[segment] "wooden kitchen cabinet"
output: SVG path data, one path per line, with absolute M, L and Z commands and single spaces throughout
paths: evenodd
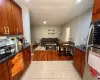
M 31 62 L 31 50 L 29 46 L 26 50 L 26 51 L 28 58 L 27 57 L 28 60 L 27 65 L 29 66 Z
M 0 64 L 0 80 L 9 80 L 9 75 L 8 71 L 7 62 L 4 62 Z
M 13 13 L 14 19 L 13 17 L 14 20 L 15 28 L 14 32 L 15 30 L 15 34 L 23 34 L 23 28 L 22 15 L 22 11 L 20 6 L 19 8 L 19 4 L 18 6 L 13 0 Z
M 94 14 L 99 13 L 100 11 L 100 0 L 94 0 L 93 13 Z
M 76 48 L 75 47 L 74 54 L 74 65 L 76 69 L 83 78 L 84 69 L 85 63 L 85 52 L 82 51 Z
M 23 56 L 21 51 L 20 53 L 19 53 L 15 56 L 8 60 L 8 64 L 9 72 L 10 80 L 19 80 L 22 74 L 22 71 L 24 67 L 23 57 L 21 56 Z
M 0 36 L 8 35 L 23 34 L 23 30 L 22 19 L 22 15 L 21 8 L 12 0 L 0 0 Z
M 84 71 L 85 61 L 85 54 L 84 56 L 85 53 L 83 51 L 83 55 L 81 52 L 81 58 L 80 56 L 81 62 L 80 60 L 81 64 L 79 65 L 81 65 L 80 74 L 83 78 Z
M 7 62 L 0 63 L 0 80 L 20 80 L 21 77 L 27 69 L 29 65 L 31 62 L 31 53 L 30 46 L 26 48 L 21 52 L 17 53 L 17 54 L 6 61 Z
M 93 10 L 92 15 L 92 21 L 99 20 L 100 18 L 100 0 L 94 0 Z
M 4 35 L 8 34 L 9 30 L 9 28 L 7 26 L 7 19 L 6 6 L 6 0 L 0 0 L 0 35 Z M 9 8 L 10 8 L 10 7 L 9 6 Z
M 25 62 L 24 61 L 26 68 L 30 65 L 31 61 L 31 53 L 30 46 L 24 50 L 23 53 L 24 60 Z
M 7 15 L 5 15 L 7 19 L 6 18 L 5 28 L 6 26 L 6 31 L 8 35 L 13 35 L 14 33 L 14 23 L 12 14 L 13 10 L 12 8 L 13 4 L 12 6 L 12 0 L 4 0 L 5 2 L 6 14 Z
M 0 19 L 1 23 L 0 24 L 0 35 L 10 35 L 14 34 L 14 26 L 12 12 L 12 0 L 1 0 L 0 3 L 1 3 L 0 6 L 0 16 L 1 14 Z

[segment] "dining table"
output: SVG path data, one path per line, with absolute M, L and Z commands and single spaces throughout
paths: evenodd
M 62 51 L 66 57 L 68 54 L 68 56 L 71 55 L 75 54 L 74 53 L 74 49 L 75 43 L 71 41 L 60 41 L 59 40 L 58 45 L 59 49 L 58 47 L 59 52 L 59 56 L 61 56 Z M 66 50 L 67 48 L 67 52 Z M 69 52 L 68 50 L 69 48 Z M 62 49 L 63 49 L 64 50 L 62 50 Z M 66 55 L 66 53 L 67 53 L 67 54 Z

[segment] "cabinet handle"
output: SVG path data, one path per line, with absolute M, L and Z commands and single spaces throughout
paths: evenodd
M 5 34 L 9 34 L 9 27 L 4 27 L 4 32 Z
M 19 32 L 17 28 L 17 30 L 17 35 Z
M 4 27 L 4 34 L 6 34 L 6 27 Z
M 6 27 L 7 30 L 6 34 L 9 34 L 9 27 Z

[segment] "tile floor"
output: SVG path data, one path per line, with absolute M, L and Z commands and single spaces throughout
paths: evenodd
M 74 67 L 72 63 L 72 61 L 32 61 L 31 65 L 30 66 L 26 72 L 23 76 L 21 80 L 81 80 L 81 79 Z

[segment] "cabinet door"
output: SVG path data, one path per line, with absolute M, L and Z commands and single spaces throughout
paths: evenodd
M 10 80 L 19 80 L 21 76 L 21 72 L 22 68 L 21 63 L 21 57 L 22 57 L 21 53 L 19 53 L 14 57 L 12 57 L 12 58 L 8 60 L 8 65 L 10 76 Z
M 24 49 L 23 54 L 24 66 L 24 70 L 28 69 L 27 68 L 27 56 L 26 49 Z
M 77 64 L 78 58 L 77 51 L 78 50 L 74 49 L 74 64 L 75 68 L 77 68 Z
M 31 61 L 31 51 L 29 46 L 27 49 L 27 50 L 28 62 L 28 67 L 30 65 Z
M 81 73 L 81 63 L 82 65 L 81 60 L 81 56 L 82 52 L 76 48 L 75 49 L 75 56 L 74 54 L 75 58 L 74 57 L 75 64 L 74 62 L 75 67 L 79 73 L 80 75 Z
M 93 10 L 93 14 L 99 13 L 100 11 L 100 0 L 94 0 L 94 5 Z
M 13 14 L 15 25 L 15 33 L 18 34 L 23 34 L 23 29 L 22 16 L 22 12 L 20 7 L 13 1 Z
M 14 30 L 13 28 L 14 26 L 12 14 L 12 0 L 0 0 L 0 23 L 1 21 L 0 26 L 0 35 L 6 35 L 13 34 Z
M 0 0 L 0 35 L 4 35 L 5 33 L 4 29 L 6 20 L 6 16 L 5 7 L 5 1 L 4 0 Z
M 31 62 L 31 51 L 29 46 L 28 48 L 24 49 L 23 54 L 24 66 L 24 72 L 26 70 Z
M 9 76 L 8 69 L 7 62 L 3 62 L 5 63 L 0 64 L 0 80 L 9 80 Z
M 14 34 L 14 25 L 12 13 L 13 9 L 12 11 L 12 0 L 4 0 L 5 2 L 6 14 L 7 19 L 6 22 L 7 20 L 5 27 L 6 25 L 6 32 L 8 29 L 9 32 L 7 33 L 11 35 Z
M 80 54 L 79 50 L 75 48 L 74 59 L 74 65 L 78 72 L 80 72 Z
M 81 58 L 80 56 L 81 60 L 81 68 L 80 73 L 82 77 L 83 77 L 85 64 L 85 53 L 82 53 Z

